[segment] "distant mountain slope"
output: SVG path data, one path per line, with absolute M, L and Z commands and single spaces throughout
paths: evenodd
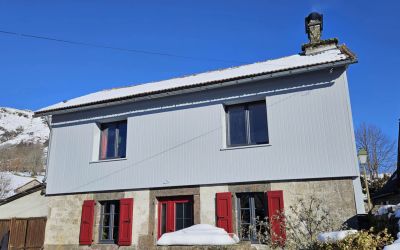
M 38 143 L 43 144 L 48 140 L 49 134 L 49 129 L 44 119 L 40 118 L 33 118 L 33 112 L 28 110 L 21 110 L 10 108 L 0 107 L 0 148 L 15 145 L 22 143 L 27 144 Z
M 28 110 L 21 110 L 10 108 L 0 107 L 0 200 L 9 196 L 15 194 L 15 189 L 35 179 L 42 180 L 46 159 L 47 143 L 49 136 L 49 129 L 45 121 L 41 118 L 33 118 L 33 112 Z

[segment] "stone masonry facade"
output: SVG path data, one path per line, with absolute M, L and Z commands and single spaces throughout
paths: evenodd
M 138 249 L 142 250 L 167 249 L 166 247 L 156 247 L 158 231 L 158 213 L 157 198 L 172 196 L 193 196 L 193 215 L 194 225 L 198 223 L 216 225 L 215 210 L 215 197 L 218 192 L 231 192 L 235 198 L 235 193 L 252 192 L 264 192 L 274 190 L 283 190 L 285 207 L 287 208 L 296 202 L 298 198 L 307 198 L 312 195 L 323 200 L 330 210 L 331 214 L 340 219 L 342 223 L 349 222 L 356 214 L 356 208 L 352 178 L 344 178 L 340 179 L 328 179 L 255 183 L 219 185 L 143 190 L 120 192 L 77 194 L 66 195 L 48 196 L 50 210 L 47 222 L 45 236 L 45 249 Z M 123 198 L 134 198 L 132 234 L 132 245 L 127 247 L 121 247 L 111 244 L 99 244 L 100 207 L 98 201 L 117 200 Z M 84 200 L 96 200 L 93 234 L 93 244 L 89 246 L 79 246 L 79 239 L 82 205 Z M 176 247 L 172 249 L 233 249 L 242 250 L 251 249 L 249 243 L 244 242 L 236 246 L 220 248 L 200 247 Z M 232 199 L 234 233 L 237 233 L 237 211 L 236 198 Z

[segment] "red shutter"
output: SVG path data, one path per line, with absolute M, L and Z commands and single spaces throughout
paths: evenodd
M 216 207 L 217 227 L 219 227 L 225 229 L 228 233 L 232 233 L 232 206 L 231 193 L 229 192 L 226 192 L 222 193 L 217 193 L 216 196 Z
M 120 205 L 119 226 L 119 230 L 118 245 L 123 246 L 129 246 L 131 245 L 132 237 L 132 233 L 133 211 L 133 198 L 126 198 L 120 200 Z
M 82 207 L 81 223 L 80 228 L 79 244 L 82 245 L 91 245 L 92 243 L 93 226 L 94 220 L 94 211 L 95 201 L 93 200 L 85 200 Z
M 271 229 L 274 233 L 271 235 L 271 239 L 277 243 L 283 246 L 286 238 L 285 226 L 284 223 L 284 218 L 281 217 L 283 216 L 277 216 L 284 212 L 284 210 L 283 191 L 279 190 L 276 191 L 269 191 L 266 193 L 267 199 L 268 211 L 268 215 L 267 215 L 270 221 L 271 225 Z

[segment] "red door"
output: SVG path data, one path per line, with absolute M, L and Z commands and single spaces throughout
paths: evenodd
M 232 208 L 231 193 L 229 192 L 224 192 L 222 193 L 217 193 L 216 196 L 216 209 L 217 223 L 217 227 L 219 227 L 225 229 L 228 233 L 232 233 Z
M 193 225 L 193 201 L 192 197 L 170 197 L 166 198 L 159 198 L 158 203 L 158 239 L 163 233 L 173 232 L 184 228 Z

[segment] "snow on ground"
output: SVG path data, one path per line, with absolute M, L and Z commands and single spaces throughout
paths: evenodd
M 340 231 L 336 231 L 320 233 L 317 237 L 318 241 L 322 243 L 334 243 L 342 240 L 346 237 L 351 234 L 357 233 L 357 230 L 344 230 Z
M 395 218 L 399 219 L 400 217 L 400 203 L 396 205 L 387 205 L 381 206 L 375 214 L 377 216 L 387 215 L 389 218 L 394 215 L 396 217 Z M 400 233 L 397 234 L 397 238 L 393 243 L 393 244 L 385 246 L 383 250 L 400 250 Z M 400 220 L 396 223 L 398 223 L 398 227 L 400 230 Z
M 22 186 L 35 179 L 42 183 L 44 176 L 45 175 L 40 175 L 33 177 L 28 173 L 22 172 L 14 172 L 16 173 L 8 172 L 0 172 L 6 179 L 10 179 L 10 184 L 9 188 L 12 190 L 7 194 L 7 197 L 9 197 L 16 194 L 15 193 L 14 190 Z
M 397 205 L 386 205 L 382 206 L 377 210 L 376 215 L 382 215 L 390 213 L 397 210 Z
M 7 132 L 13 132 L 21 130 L 16 137 L 10 139 L 4 142 L 0 142 L 0 147 L 11 144 L 12 145 L 19 144 L 20 142 L 24 142 L 28 143 L 31 142 L 35 143 L 37 142 L 44 143 L 48 138 L 49 134 L 49 130 L 45 122 L 42 118 L 33 118 L 33 112 L 28 110 L 19 110 L 17 109 L 0 107 L 0 138 Z
M 399 250 L 400 248 L 400 233 L 397 233 L 397 240 L 396 240 L 390 245 L 385 246 L 383 250 Z
M 238 243 L 240 241 L 236 235 L 231 236 L 223 229 L 206 224 L 198 224 L 175 232 L 167 233 L 163 234 L 157 242 L 157 245 L 230 245 Z

